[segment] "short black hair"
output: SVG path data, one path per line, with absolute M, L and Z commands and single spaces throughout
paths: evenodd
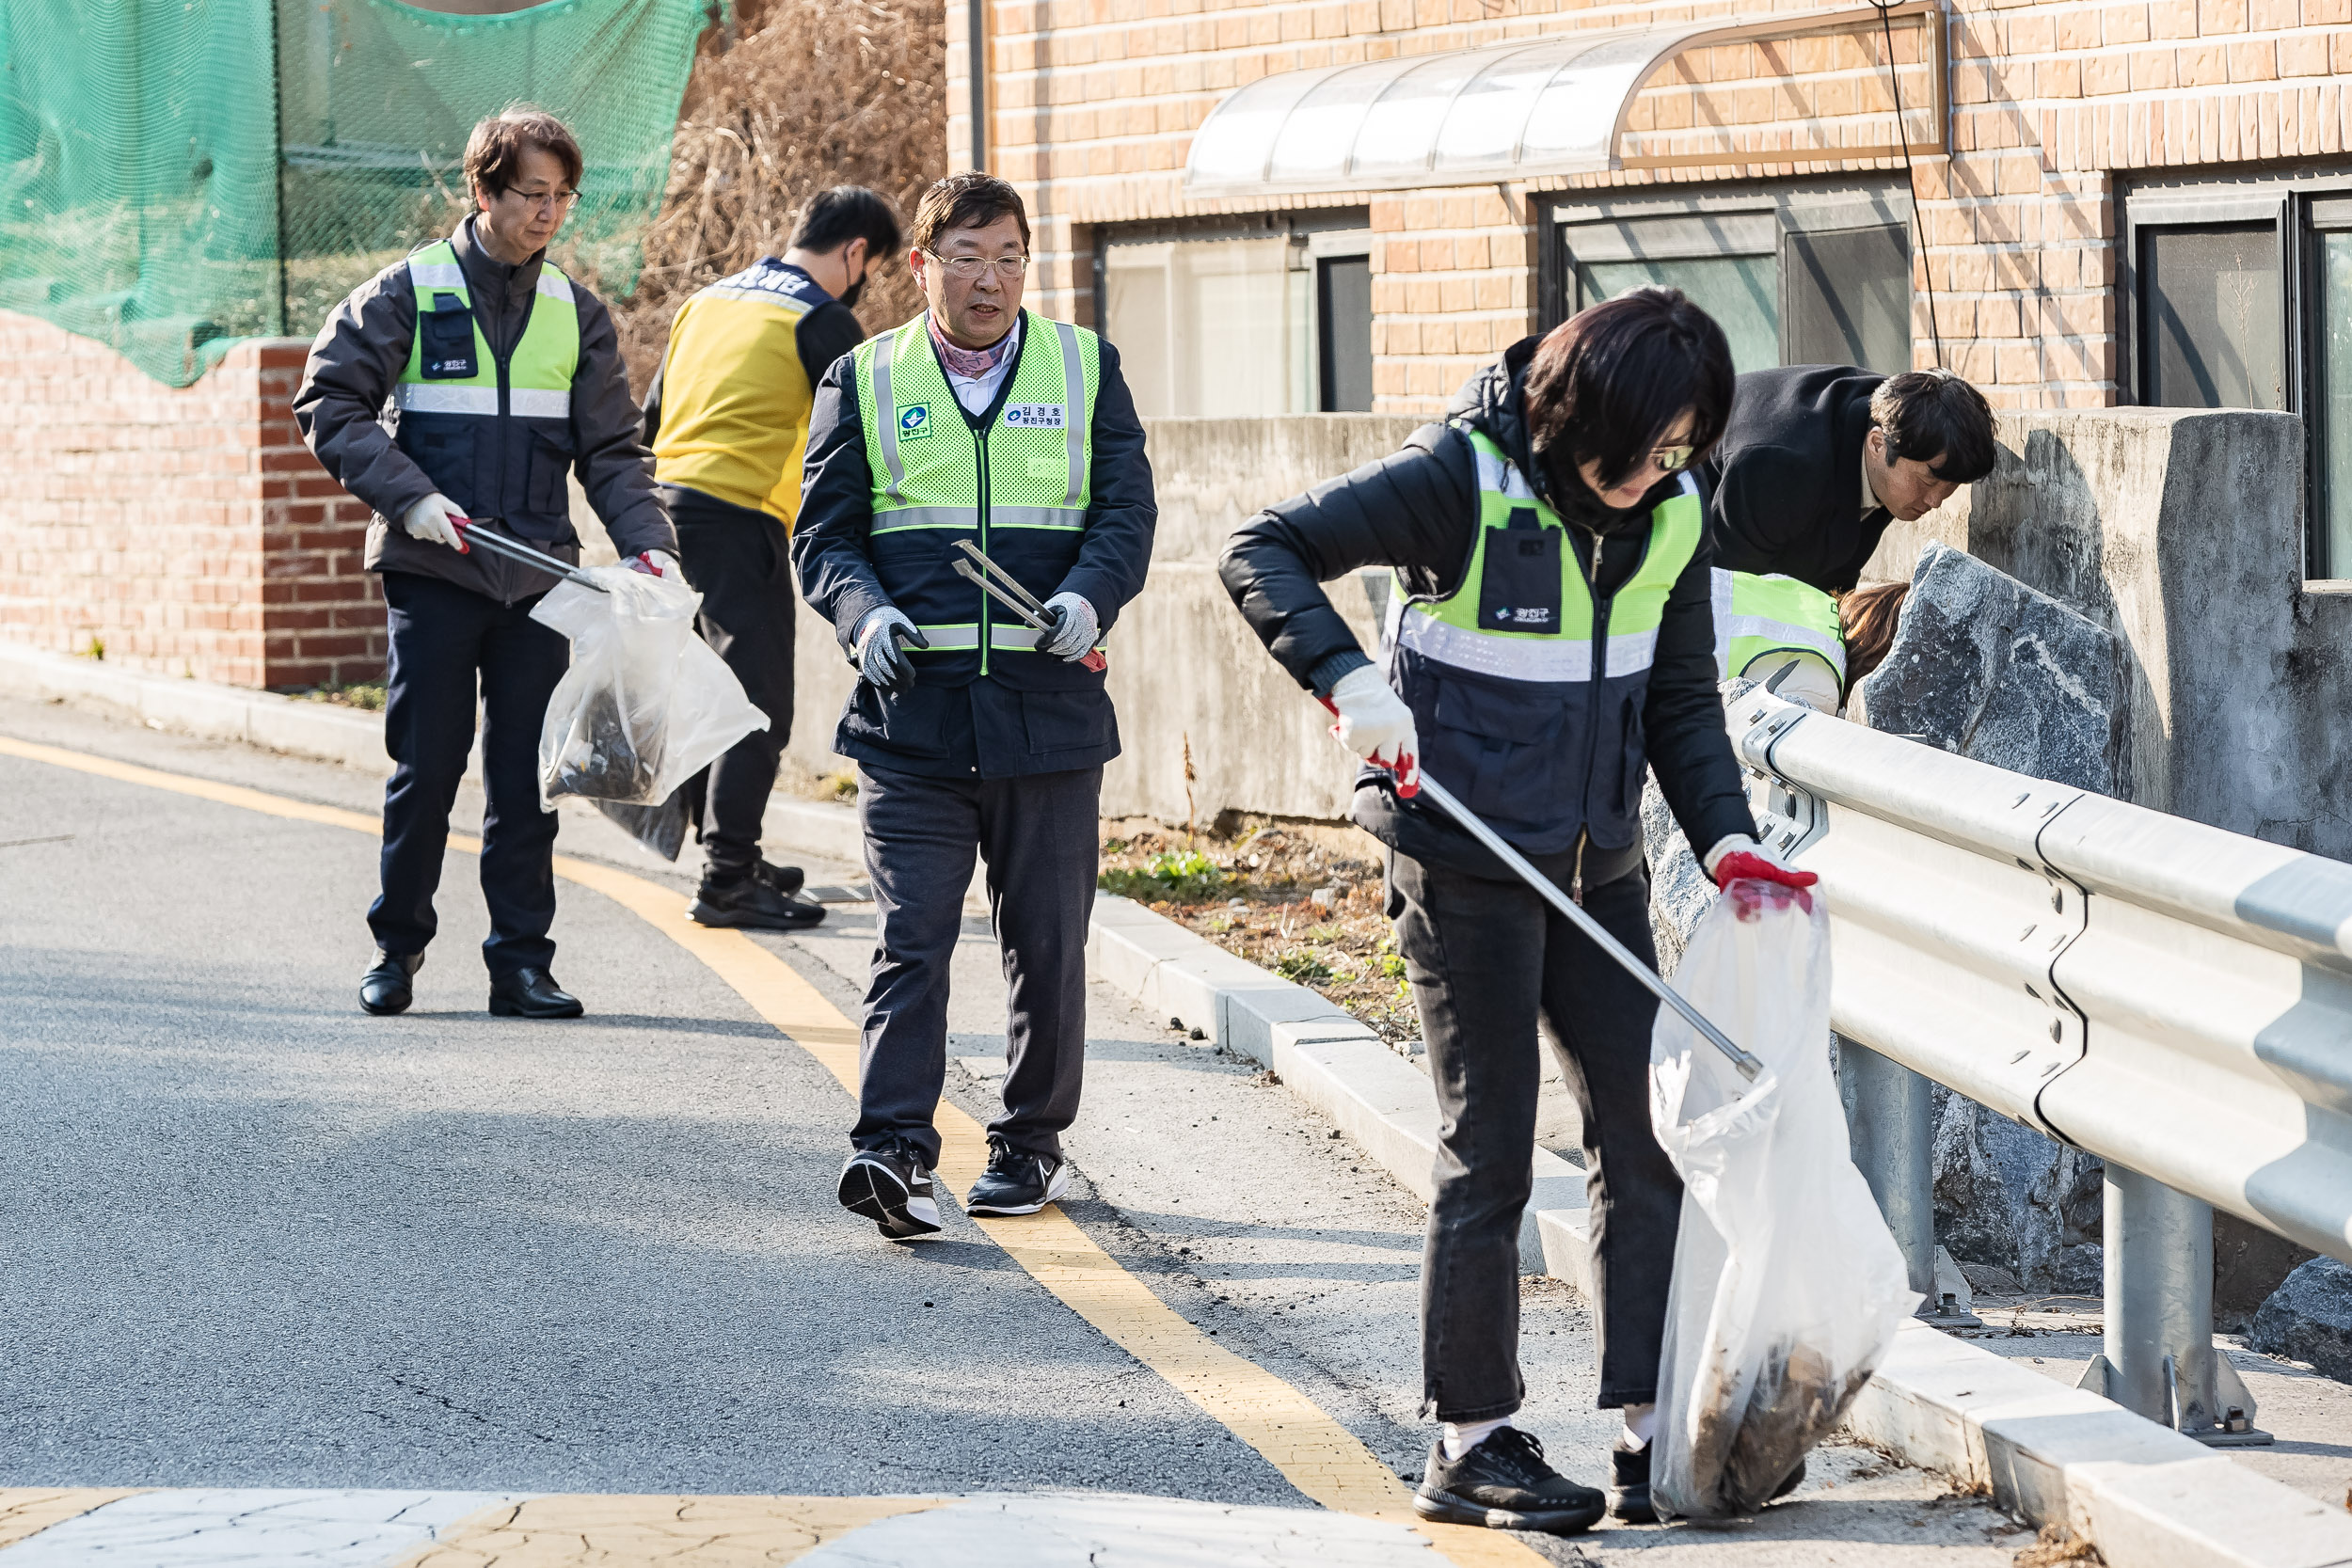
M 958 228 L 985 228 L 1010 214 L 1016 221 L 1025 249 L 1031 245 L 1031 232 L 1023 202 L 1017 190 L 1006 181 L 984 172 L 967 171 L 944 178 L 928 188 L 919 202 L 914 221 L 912 239 L 914 247 L 931 253 L 941 234 Z
M 861 237 L 866 241 L 868 261 L 886 261 L 896 256 L 903 244 L 899 221 L 888 201 L 870 188 L 842 184 L 823 191 L 812 198 L 800 212 L 789 244 L 790 247 L 823 255 Z
M 1724 432 L 1733 398 L 1734 372 L 1727 339 L 1717 322 L 1676 288 L 1644 286 L 1582 310 L 1552 329 L 1538 344 L 1524 380 L 1526 404 L 1534 446 L 1547 459 L 1556 488 L 1565 485 L 1572 466 L 1597 460 L 1603 489 L 1619 484 L 1668 434 L 1685 409 L 1692 411 L 1693 465 L 1712 448 Z
M 1883 436 L 1888 462 L 1905 458 L 1928 463 L 1936 479 L 1957 483 L 1970 483 L 1994 470 L 1997 455 L 1991 407 L 1980 392 L 1953 372 L 1936 369 L 1905 372 L 1887 377 L 1873 393 L 1870 404 L 1871 420 Z

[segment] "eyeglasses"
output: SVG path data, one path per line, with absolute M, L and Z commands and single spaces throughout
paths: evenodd
M 1662 473 L 1673 474 L 1683 470 L 1691 465 L 1696 449 L 1690 444 L 1663 445 L 1653 448 L 1648 454 L 1649 461 Z
M 578 190 L 528 192 L 509 187 L 505 194 L 541 213 L 549 212 L 565 213 L 571 210 L 581 198 Z
M 1024 276 L 1031 259 L 1026 256 L 998 258 L 993 260 L 970 256 L 947 258 L 927 250 L 923 253 L 954 277 L 967 281 L 978 279 L 993 267 L 997 277 L 1007 281 L 1017 279 Z

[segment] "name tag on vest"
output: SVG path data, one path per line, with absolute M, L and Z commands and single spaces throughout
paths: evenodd
M 1066 429 L 1066 410 L 1064 404 L 1011 404 L 1007 406 L 1003 416 L 1004 422 L 1009 426 L 1038 429 Z

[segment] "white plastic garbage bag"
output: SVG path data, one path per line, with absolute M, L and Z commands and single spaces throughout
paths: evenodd
M 543 800 L 571 794 L 606 801 L 656 805 L 749 733 L 768 728 L 768 718 L 749 701 L 738 678 L 693 629 L 701 596 L 681 581 L 610 565 L 588 570 L 610 593 L 599 593 L 569 580 L 557 584 L 532 611 L 532 618 L 564 634 L 571 641 L 571 665 L 550 697 L 537 760 Z
M 1772 883 L 1738 880 L 1700 920 L 1671 983 L 1765 1067 L 1753 1083 L 1669 1008 L 1661 1008 L 1653 1036 L 1651 1084 L 1654 1130 L 1685 1182 L 1664 1338 L 1651 1471 L 1652 1497 L 1661 1515 L 1716 1519 L 1754 1513 L 1840 1419 L 1918 1302 L 1897 1245 L 1850 1153 L 1848 1132 L 1829 1058 L 1830 963 L 1825 915 L 1817 897 Z

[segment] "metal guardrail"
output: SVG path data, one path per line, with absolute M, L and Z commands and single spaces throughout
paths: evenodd
M 1850 1040 L 2107 1162 L 2106 1354 L 2091 1370 L 2110 1398 L 2209 1442 L 2258 1441 L 2252 1398 L 2211 1344 L 2211 1205 L 2352 1263 L 2352 866 L 1972 761 L 1748 691 L 1727 712 L 1767 843 L 1821 876 L 1834 934 L 1833 1024 Z M 1878 1094 L 1913 1123 L 1856 1137 L 1879 1168 L 1865 1168 L 1897 1228 L 1928 1211 L 1925 1096 Z

